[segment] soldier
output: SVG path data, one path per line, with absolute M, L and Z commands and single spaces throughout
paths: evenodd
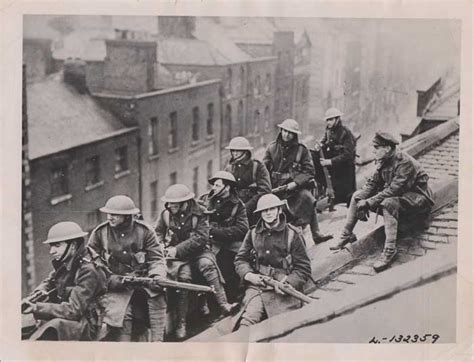
M 206 205 L 209 216 L 210 230 L 209 232 L 212 249 L 216 256 L 218 266 L 222 273 L 225 281 L 225 288 L 228 300 L 233 303 L 237 300 L 239 288 L 239 278 L 235 271 L 234 262 L 234 258 L 240 247 L 249 227 L 245 206 L 238 196 L 236 190 L 236 181 L 234 177 L 231 173 L 224 171 L 219 171 L 213 177 L 209 179 L 212 189 L 210 193 L 205 195 L 202 199 Z
M 135 217 L 139 212 L 132 199 L 124 195 L 118 195 L 110 198 L 99 211 L 107 214 L 107 221 L 96 227 L 91 234 L 88 245 L 101 259 L 105 261 L 111 273 L 108 283 L 108 292 L 101 302 L 105 310 L 104 321 L 117 335 L 118 341 L 128 341 L 139 339 L 137 331 L 132 337 L 132 331 L 145 330 L 144 326 L 149 325 L 151 333 L 151 342 L 163 341 L 166 321 L 166 305 L 165 296 L 160 286 L 154 283 L 141 287 L 133 287 L 122 283 L 122 275 L 144 276 L 166 278 L 166 267 L 164 259 L 163 246 L 159 244 L 154 230 L 148 225 Z
M 185 185 L 176 184 L 169 187 L 162 198 L 165 203 L 165 208 L 157 220 L 156 229 L 159 242 L 166 247 L 168 263 L 168 273 L 171 278 L 183 282 L 193 282 L 193 271 L 197 271 L 205 280 L 209 286 L 214 287 L 216 300 L 223 314 L 230 314 L 238 305 L 228 303 L 223 285 L 223 281 L 218 268 L 215 256 L 207 246 L 209 239 L 209 225 L 205 213 L 205 209 L 194 200 L 194 194 Z M 177 325 L 175 333 L 178 339 L 184 339 L 187 333 L 186 322 L 188 307 L 188 291 L 182 290 L 177 295 L 177 304 L 176 308 L 177 320 Z
M 247 288 L 244 296 L 243 305 L 239 321 L 239 326 L 249 326 L 257 323 L 266 318 L 277 314 L 295 305 L 295 300 L 290 296 L 284 295 L 277 287 L 274 291 L 266 289 L 262 277 L 267 276 L 283 282 L 288 283 L 297 290 L 301 290 L 311 275 L 311 265 L 299 230 L 286 222 L 286 217 L 281 208 L 286 204 L 273 194 L 268 194 L 260 197 L 255 213 L 260 214 L 260 221 L 247 233 L 241 248 L 237 254 L 235 261 L 237 273 L 246 284 Z
M 23 314 L 32 313 L 35 319 L 40 321 L 40 325 L 29 339 L 36 340 L 95 340 L 98 321 L 96 307 L 97 298 L 106 292 L 106 275 L 103 269 L 94 264 L 84 245 L 84 239 L 87 234 L 74 222 L 67 221 L 55 224 L 49 230 L 47 239 L 43 243 L 49 245 L 52 258 L 53 271 L 35 290 L 30 297 L 24 299 L 22 304 Z M 43 302 L 34 302 L 35 295 L 44 296 Z
M 239 197 L 245 204 L 250 225 L 254 225 L 257 221 L 256 215 L 252 213 L 255 210 L 258 199 L 263 195 L 271 192 L 271 185 L 270 176 L 268 170 L 260 161 L 253 159 L 251 151 L 253 148 L 245 137 L 234 137 L 226 148 L 231 151 L 231 158 L 224 169 L 230 172 L 235 176 L 237 183 L 236 188 Z
M 267 147 L 264 157 L 263 162 L 270 173 L 272 186 L 274 189 L 283 186 L 284 190 L 280 193 L 281 197 L 286 199 L 289 207 L 294 216 L 294 220 L 290 220 L 291 224 L 301 227 L 305 234 L 307 225 L 311 226 L 312 237 L 315 243 L 323 242 L 332 238 L 332 235 L 324 235 L 319 232 L 319 227 L 316 212 L 316 200 L 310 190 L 311 181 L 315 176 L 314 168 L 310 153 L 306 147 L 298 141 L 298 137 L 301 133 L 298 123 L 292 119 L 288 119 L 278 125 L 281 131 L 276 140 Z
M 395 149 L 398 142 L 391 134 L 383 132 L 377 132 L 373 140 L 374 154 L 377 165 L 377 169 L 362 189 L 353 194 L 345 224 L 339 244 L 329 249 L 335 250 L 342 248 L 348 243 L 355 242 L 358 238 L 352 233 L 358 219 L 366 221 L 369 210 L 383 213 L 386 239 L 384 249 L 373 267 L 377 273 L 387 268 L 394 259 L 397 253 L 397 248 L 396 244 L 399 220 L 400 215 L 407 218 L 424 218 L 428 216 L 433 204 L 432 192 L 428 184 L 428 176 L 419 163 L 405 152 Z
M 342 203 L 349 205 L 351 197 L 354 192 L 356 187 L 355 168 L 356 144 L 355 138 L 350 130 L 342 124 L 341 117 L 344 114 L 336 108 L 329 108 L 325 114 L 326 126 L 326 130 L 324 136 L 319 145 L 314 146 L 317 151 L 320 146 L 324 155 L 318 160 L 321 166 L 328 167 L 335 196 L 333 201 L 335 204 Z

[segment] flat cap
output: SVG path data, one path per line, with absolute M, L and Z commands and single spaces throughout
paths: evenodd
M 373 140 L 373 144 L 376 146 L 395 146 L 399 144 L 399 141 L 392 135 L 386 132 L 379 132 L 381 131 L 377 132 L 376 133 Z

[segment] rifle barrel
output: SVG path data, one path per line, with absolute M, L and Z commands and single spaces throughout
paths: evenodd
M 291 286 L 289 285 L 285 285 L 285 284 L 274 279 L 267 277 L 269 278 L 264 278 L 264 282 L 269 285 L 273 287 L 277 286 L 281 290 L 287 294 L 292 296 L 300 300 L 305 303 L 311 303 L 315 300 L 298 291 Z
M 123 276 L 123 281 L 127 281 L 132 283 L 134 282 L 155 282 L 162 287 L 166 288 L 181 289 L 199 292 L 211 293 L 215 293 L 214 288 L 207 286 L 197 284 L 181 282 L 175 281 L 168 279 L 155 278 L 145 277 Z

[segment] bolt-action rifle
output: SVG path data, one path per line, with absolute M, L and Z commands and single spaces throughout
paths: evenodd
M 180 289 L 192 291 L 200 293 L 215 293 L 214 287 L 205 286 L 197 284 L 188 283 L 175 281 L 167 279 L 155 277 L 153 278 L 147 277 L 129 276 L 125 275 L 121 277 L 121 282 L 128 285 L 135 286 L 147 286 L 154 283 L 158 285 L 163 288 L 167 288 Z
M 265 284 L 274 288 L 277 287 L 286 294 L 292 296 L 305 303 L 311 303 L 315 300 L 311 298 L 293 288 L 290 284 L 286 283 L 283 283 L 272 278 L 271 277 L 263 276 L 262 279 Z
M 42 302 L 46 301 L 51 294 L 56 291 L 56 287 L 51 289 L 47 291 L 41 290 L 36 290 L 31 294 L 27 297 L 23 299 L 21 305 L 21 309 L 22 313 L 27 309 L 29 305 L 28 303 L 32 303 L 33 304 L 38 302 Z

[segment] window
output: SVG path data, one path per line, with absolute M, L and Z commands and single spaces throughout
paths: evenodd
M 209 135 L 212 135 L 214 132 L 213 121 L 214 123 L 214 105 L 213 103 L 209 103 L 207 106 L 207 113 L 208 111 L 206 127 L 208 136 Z
M 231 105 L 227 104 L 226 107 L 225 112 L 224 123 L 224 127 L 223 127 L 225 131 L 224 138 L 226 141 L 230 141 L 232 133 L 232 110 Z
M 193 178 L 192 176 L 193 182 L 193 191 L 196 196 L 198 196 L 198 191 L 199 191 L 198 187 L 199 183 L 199 167 L 194 167 L 193 170 Z
M 265 93 L 270 93 L 271 91 L 271 77 L 270 73 L 267 73 L 265 79 Z
M 175 112 L 171 112 L 169 116 L 170 124 L 169 132 L 168 137 L 168 144 L 170 150 L 174 149 L 178 147 L 178 138 L 177 140 L 178 135 L 177 114 L 176 110 Z
M 213 160 L 209 160 L 207 164 L 207 179 L 210 179 L 213 175 Z
M 255 80 L 254 89 L 254 96 L 258 96 L 261 92 L 261 85 L 260 76 L 258 75 Z
M 245 89 L 245 70 L 243 66 L 241 66 L 240 69 L 240 93 L 243 93 Z
M 115 150 L 115 174 L 118 174 L 128 170 L 128 161 L 127 146 L 123 146 L 118 148 Z
M 152 219 L 154 219 L 157 217 L 158 207 L 158 181 L 154 181 L 150 183 L 150 210 Z
M 265 130 L 269 130 L 270 128 L 270 110 L 269 106 L 266 106 L 264 112 L 264 126 Z
M 158 153 L 159 136 L 158 129 L 158 120 L 156 117 L 152 117 L 149 122 L 148 134 L 149 140 L 149 154 L 150 156 L 159 154 Z
M 232 70 L 233 69 L 229 68 L 227 70 L 227 94 L 230 95 L 232 94 Z
M 65 195 L 69 194 L 68 170 L 67 164 L 60 164 L 62 165 L 57 165 L 52 168 L 51 173 L 51 196 L 54 197 Z
M 239 101 L 238 105 L 237 116 L 238 126 L 239 132 L 238 136 L 243 136 L 245 131 L 244 117 L 243 106 L 243 101 Z
M 86 160 L 86 186 L 89 186 L 97 184 L 100 182 L 100 160 L 99 156 L 95 156 Z
M 199 136 L 200 126 L 199 124 L 200 120 L 199 107 L 194 107 L 193 110 L 192 129 L 192 141 L 195 142 L 199 140 Z
M 259 110 L 255 110 L 254 115 L 254 133 L 257 134 L 258 134 L 259 130 L 260 116 L 260 112 Z
M 170 173 L 170 186 L 176 184 L 177 182 L 177 172 L 174 172 Z

